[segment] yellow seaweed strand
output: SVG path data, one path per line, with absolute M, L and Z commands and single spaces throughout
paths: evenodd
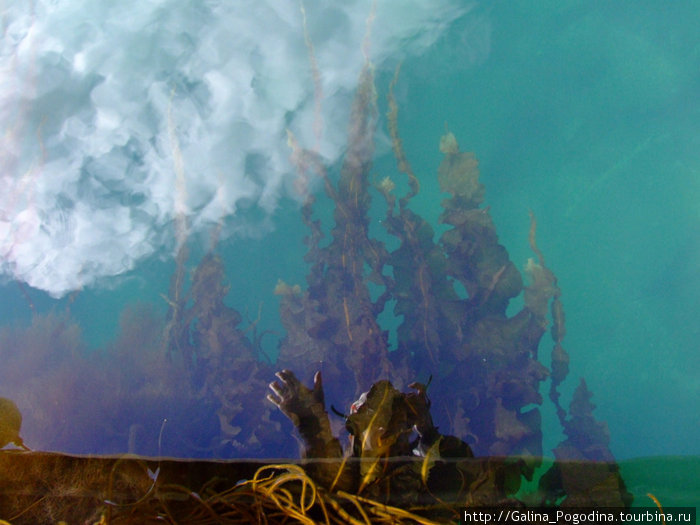
M 364 509 L 363 506 L 357 498 L 348 498 L 346 492 L 339 491 L 338 496 L 343 498 L 351 502 L 362 516 L 365 524 L 371 524 L 371 520 L 369 516 Z
M 381 411 L 380 409 L 377 409 L 370 420 L 362 438 L 361 450 L 368 450 L 368 441 L 372 434 L 376 420 Z M 373 481 L 372 476 L 374 475 L 381 460 L 381 456 L 378 456 L 373 462 L 366 474 L 362 478 L 358 492 L 362 492 L 367 485 Z M 389 388 L 385 388 L 383 396 L 381 401 L 378 407 L 384 407 L 389 393 Z
M 398 105 L 394 93 L 394 89 L 398 81 L 401 64 L 400 62 L 396 68 L 393 78 L 389 86 L 389 91 L 387 97 L 388 101 L 387 122 L 392 144 L 392 148 L 397 162 L 397 166 L 399 170 L 407 175 L 410 189 L 410 193 L 401 200 L 402 204 L 417 194 L 419 191 L 420 184 L 412 169 L 404 151 L 402 141 L 398 131 Z
M 357 495 L 350 494 L 339 490 L 338 494 L 349 499 L 353 499 L 368 505 L 370 513 L 382 518 L 389 523 L 398 523 L 397 518 L 401 518 L 415 522 L 424 525 L 436 525 L 440 523 L 411 512 L 392 506 L 388 505 Z
M 342 508 L 338 502 L 332 499 L 329 499 L 329 503 L 340 517 L 342 518 L 344 522 L 353 525 L 364 525 L 371 524 L 371 521 L 364 511 L 362 513 L 366 518 L 365 522 L 360 521 L 353 517 L 346 511 Z M 339 492 L 338 495 L 343 496 L 344 493 Z
M 316 143 L 313 150 L 316 154 L 320 149 L 320 144 L 323 127 L 322 111 L 323 90 L 320 71 L 318 65 L 313 44 L 308 31 L 306 13 L 303 1 L 300 0 L 300 9 L 302 16 L 302 22 L 305 46 L 308 52 L 314 88 L 314 120 L 313 127 Z
M 651 493 L 650 493 L 645 494 L 654 502 L 659 509 L 661 513 L 663 522 L 663 525 L 666 525 L 666 522 L 664 510 L 659 500 Z
M 15 520 L 23 515 L 36 506 L 48 497 L 47 495 L 44 495 L 28 506 L 10 518 L 10 522 L 5 521 L 0 519 L 0 525 L 11 525 L 11 521 Z
M 344 455 L 341 463 L 333 481 L 330 486 L 329 490 L 332 492 L 337 484 L 344 470 L 348 460 L 348 456 Z
M 531 222 L 528 237 L 529 243 L 532 250 L 536 255 L 539 263 L 543 268 L 546 267 L 543 254 L 538 247 L 536 243 L 536 233 L 537 223 L 535 215 L 533 211 L 529 209 L 530 224 Z
M 306 514 L 319 500 L 317 490 L 315 485 L 302 468 L 294 465 L 285 466 L 279 465 L 277 466 L 286 468 L 287 472 L 269 480 L 270 486 L 263 488 L 263 493 L 273 501 L 279 509 L 287 515 L 305 523 L 312 524 L 316 522 Z M 301 494 L 301 498 L 298 505 L 295 504 L 295 499 L 291 492 L 282 486 L 289 482 L 300 482 L 302 485 Z M 311 489 L 311 498 L 308 504 L 305 503 L 307 489 Z M 264 467 L 256 473 L 256 478 Z M 277 495 L 282 494 L 282 499 Z
M 351 326 L 348 306 L 347 303 L 347 298 L 343 296 L 343 306 L 346 324 L 348 338 L 352 343 L 353 339 L 351 331 Z

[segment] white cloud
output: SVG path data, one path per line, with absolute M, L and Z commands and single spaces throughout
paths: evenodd
M 284 130 L 290 126 L 304 146 L 313 146 L 313 84 L 298 2 L 251 0 L 224 2 L 201 0 L 123 0 L 119 2 L 95 2 L 87 0 L 38 0 L 4 9 L 0 49 L 0 180 L 0 272 L 57 296 L 133 268 L 141 258 L 173 246 L 164 236 L 180 203 L 188 211 L 190 228 L 202 230 L 236 213 L 236 202 L 241 199 L 256 202 L 270 213 L 293 174 Z M 342 153 L 346 123 L 327 117 L 344 113 L 362 64 L 362 41 L 371 4 L 368 0 L 324 1 L 306 2 L 307 21 L 322 76 L 325 118 L 321 153 L 331 162 Z M 462 0 L 406 0 L 379 2 L 371 38 L 371 57 L 378 64 L 390 57 L 415 53 L 432 44 L 452 22 L 467 11 Z M 184 192 L 179 190 L 173 157 L 180 149 L 185 175 Z

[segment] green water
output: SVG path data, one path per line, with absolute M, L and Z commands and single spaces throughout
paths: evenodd
M 697 506 L 700 496 L 700 485 L 698 484 L 697 473 L 700 466 L 700 461 L 699 457 L 678 456 L 674 457 L 655 457 L 623 461 L 620 465 L 622 475 L 626 481 L 628 489 L 635 497 L 634 506 L 650 506 L 650 501 L 647 494 L 651 493 L 665 506 Z

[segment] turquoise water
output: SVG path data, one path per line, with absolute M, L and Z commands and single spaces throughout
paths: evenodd
M 370 5 L 356 1 L 343 10 L 307 6 L 308 30 L 325 90 L 315 93 L 299 7 L 279 9 L 269 28 L 236 35 L 229 50 L 225 25 L 211 25 L 220 6 L 175 8 L 164 1 L 133 12 L 135 32 L 127 22 L 99 24 L 100 13 L 85 12 L 83 25 L 74 16 L 81 3 L 38 4 L 30 16 L 19 7 L 5 16 L 2 64 L 21 84 L 2 87 L 3 179 L 12 189 L 0 202 L 4 275 L 0 316 L 3 326 L 0 395 L 14 399 L 24 415 L 23 438 L 30 447 L 86 452 L 127 451 L 134 407 L 121 413 L 118 402 L 99 408 L 78 397 L 99 386 L 104 371 L 127 367 L 118 342 L 120 312 L 141 302 L 161 329 L 168 309 L 168 286 L 175 267 L 178 206 L 184 205 L 188 219 L 188 276 L 210 246 L 209 235 L 217 223 L 224 226 L 215 251 L 221 256 L 230 288 L 225 302 L 240 312 L 245 336 L 261 335 L 258 348 L 274 362 L 283 333 L 274 287 L 279 279 L 303 286 L 309 267 L 304 262 L 306 228 L 301 220 L 285 129 L 290 128 L 305 148 L 317 148 L 336 178 L 343 150 L 352 91 L 362 65 L 362 40 Z M 537 215 L 537 242 L 562 291 L 567 333 L 563 343 L 571 358 L 569 377 L 561 389 L 566 407 L 581 376 L 592 392 L 596 418 L 608 424 L 614 457 L 697 456 L 700 382 L 698 302 L 700 295 L 700 41 L 695 22 L 700 14 L 698 2 L 494 2 L 465 7 L 445 1 L 438 4 L 379 9 L 367 43 L 375 66 L 379 113 L 373 178 L 398 177 L 384 116 L 394 66 L 403 61 L 396 89 L 402 145 L 422 187 L 410 206 L 441 233 L 438 143 L 448 126 L 463 151 L 474 151 L 499 239 L 519 270 L 533 254 L 528 246 L 529 209 Z M 109 443 L 85 442 L 69 431 L 96 417 L 115 418 L 108 426 Z M 542 407 L 545 456 L 563 438 L 553 407 Z M 152 454 L 158 433 L 182 433 L 155 410 L 143 430 Z M 383 204 L 375 191 L 369 232 L 396 243 L 382 231 Z M 225 13 L 249 21 L 270 16 L 261 10 Z M 324 103 L 323 125 L 315 135 L 314 102 Z M 385 329 L 395 330 L 399 320 L 389 310 L 380 316 Z M 177 149 L 184 158 L 184 191 L 178 187 Z M 540 360 L 549 366 L 550 337 L 540 343 Z M 32 327 L 30 319 L 51 314 L 59 318 Z M 148 360 L 148 344 L 128 358 Z M 311 189 L 323 200 L 321 183 L 311 181 Z M 207 428 L 216 435 L 217 421 L 210 417 Z M 112 58 L 109 42 L 121 42 Z M 146 366 L 146 382 L 158 375 Z M 65 345 L 55 336 L 70 331 Z M 511 305 L 512 314 L 523 304 L 520 298 Z M 104 365 L 87 365 L 99 355 Z
M 428 102 L 405 105 L 416 117 L 407 117 L 402 129 L 439 134 L 445 121 L 464 144 L 479 156 L 487 195 L 502 243 L 508 247 L 513 262 L 527 259 L 527 209 L 536 211 L 539 227 L 538 240 L 559 279 L 568 316 L 566 344 L 572 355 L 572 376 L 584 375 L 598 403 L 598 416 L 610 424 L 614 451 L 624 458 L 659 453 L 697 454 L 698 379 L 697 324 L 693 320 L 698 294 L 698 164 L 696 151 L 698 136 L 698 40 L 684 21 L 698 10 L 691 2 L 664 6 L 653 2 L 645 4 L 618 3 L 599 7 L 554 3 L 550 9 L 501 4 L 489 14 L 502 22 L 493 26 L 491 54 L 486 62 L 467 71 L 445 73 L 450 80 L 444 83 L 422 69 L 416 76 L 415 97 Z M 420 151 L 425 139 L 407 131 L 404 136 L 407 151 Z M 416 171 L 429 172 L 437 153 Z M 416 164 L 428 154 L 416 153 Z

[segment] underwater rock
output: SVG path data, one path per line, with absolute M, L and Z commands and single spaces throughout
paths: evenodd
M 0 397 L 0 449 L 11 443 L 18 447 L 26 449 L 22 439 L 19 434 L 22 422 L 22 416 L 15 403 L 11 400 L 6 398 Z

